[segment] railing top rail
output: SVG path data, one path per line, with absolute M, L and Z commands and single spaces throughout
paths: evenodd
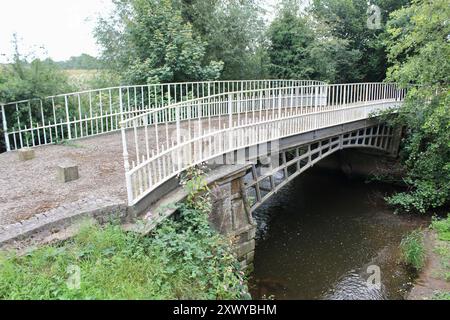
M 226 80 L 204 81 L 183 82 L 161 83 L 157 83 L 134 85 L 126 85 L 116 86 L 101 88 L 91 89 L 48 96 L 40 98 L 39 97 L 3 103 L 1 104 L 5 106 L 13 105 L 35 101 L 58 98 L 61 97 L 69 96 L 92 93 L 103 91 L 125 89 L 133 88 L 156 87 L 166 86 L 183 85 L 207 84 L 226 83 L 233 83 L 256 82 L 272 82 L 295 81 L 310 81 L 320 83 L 325 85 L 327 83 L 319 80 L 287 79 L 255 79 L 251 80 Z
M 145 161 L 137 165 L 128 171 L 129 174 L 131 174 L 136 171 L 137 171 L 149 163 L 165 155 L 169 154 L 175 150 L 180 149 L 188 145 L 205 139 L 206 138 L 218 135 L 222 133 L 227 132 L 231 130 L 238 130 L 243 128 L 260 126 L 265 124 L 274 123 L 294 118 L 301 118 L 307 116 L 328 113 L 331 111 L 329 110 L 320 110 L 316 111 L 312 111 L 307 114 L 285 115 L 279 118 L 272 118 L 264 119 L 256 123 L 250 123 L 240 124 L 231 128 L 218 129 L 217 131 L 207 132 L 201 135 L 182 142 L 180 144 L 174 145 L 167 149 L 161 151 L 145 160 Z M 340 109 L 341 110 L 347 110 L 351 109 L 360 108 L 360 105 L 350 105 Z M 374 101 L 367 104 L 366 106 L 376 105 L 380 102 Z
M 375 84 L 395 85 L 395 83 L 375 82 L 368 82 L 364 83 L 357 83 L 335 84 L 327 84 L 327 83 L 316 85 L 311 85 L 289 86 L 272 88 L 256 89 L 244 90 L 230 91 L 187 100 L 167 105 L 159 108 L 155 108 L 148 111 L 140 114 L 136 116 L 120 121 L 120 125 L 122 126 L 137 120 L 145 117 L 154 113 L 160 112 L 164 110 L 171 109 L 182 106 L 186 104 L 196 103 L 196 102 L 208 100 L 215 98 L 227 96 L 231 94 L 239 94 L 252 93 L 265 92 L 269 89 L 277 90 L 282 89 L 308 88 L 314 88 L 320 86 L 330 87 L 331 86 L 356 85 Z

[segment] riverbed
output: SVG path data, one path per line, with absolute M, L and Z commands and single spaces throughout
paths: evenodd
M 398 247 L 402 237 L 408 232 L 416 228 L 428 225 L 430 219 L 412 215 L 396 215 L 385 203 L 383 197 L 395 191 L 394 186 L 378 183 L 367 183 L 362 179 L 351 179 L 339 171 L 316 167 L 307 171 L 288 185 L 255 212 L 254 216 L 258 224 L 254 269 L 249 282 L 250 290 L 254 299 L 266 298 L 271 299 L 403 299 L 410 288 L 415 275 L 399 262 L 400 254 Z

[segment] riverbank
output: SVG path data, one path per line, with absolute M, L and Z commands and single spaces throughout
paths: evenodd
M 425 261 L 423 266 L 415 283 L 408 296 L 408 300 L 422 300 L 439 299 L 450 300 L 450 214 L 447 218 L 439 221 L 433 221 L 430 230 L 425 231 L 423 235 L 424 239 Z

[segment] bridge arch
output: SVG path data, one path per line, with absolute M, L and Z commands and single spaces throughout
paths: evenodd
M 395 153 L 398 147 L 399 137 L 393 128 L 383 123 L 378 123 L 357 129 L 323 138 L 313 139 L 306 143 L 301 143 L 297 146 L 291 146 L 279 151 L 274 165 L 274 161 L 254 161 L 249 167 L 246 172 L 245 185 L 247 200 L 251 211 L 255 210 L 287 184 L 320 161 L 340 150 L 359 148 L 373 149 L 379 151 L 383 154 L 391 154 Z

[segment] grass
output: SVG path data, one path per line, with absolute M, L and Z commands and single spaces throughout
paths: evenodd
M 434 241 L 434 246 L 433 248 L 434 256 L 438 255 L 440 258 L 441 268 L 437 267 L 430 271 L 424 271 L 433 273 L 433 277 L 439 281 L 450 281 L 450 214 L 444 219 L 433 218 L 430 228 L 436 232 L 437 236 L 437 241 Z M 424 233 L 420 230 L 415 230 L 402 239 L 400 247 L 402 252 L 403 261 L 414 268 L 419 271 L 423 268 L 425 261 L 426 254 L 424 244 Z M 450 300 L 450 292 L 437 291 L 430 297 L 425 297 L 435 300 Z M 433 285 L 436 289 L 439 286 Z
M 443 271 L 441 276 L 447 281 L 450 281 L 450 213 L 446 219 L 434 219 L 430 227 L 436 232 L 439 241 L 434 250 L 441 258 L 441 264 Z
M 436 231 L 438 235 L 439 240 L 446 241 L 450 242 L 450 214 L 449 214 L 446 219 L 440 219 L 442 220 L 434 219 L 431 225 L 432 229 Z
M 0 255 L 0 299 L 159 299 L 233 299 L 245 297 L 247 290 L 243 280 L 243 275 L 238 271 L 235 259 L 218 238 L 203 238 L 198 234 L 178 229 L 180 222 L 167 222 L 152 236 L 144 237 L 122 231 L 118 225 L 109 225 L 103 228 L 95 225 L 85 225 L 75 239 L 56 245 L 42 247 L 22 256 L 7 254 Z
M 414 230 L 405 236 L 402 240 L 400 246 L 403 261 L 408 265 L 414 268 L 419 272 L 424 266 L 425 262 L 425 258 L 424 235 L 422 230 Z
M 57 145 L 61 145 L 76 148 L 85 148 L 84 146 L 75 142 L 71 140 L 56 140 L 55 143 Z
M 88 81 L 94 78 L 99 71 L 97 70 L 74 69 L 67 69 L 69 70 L 64 70 L 64 73 L 68 76 L 69 80 L 69 82 L 74 83 L 83 83 Z

